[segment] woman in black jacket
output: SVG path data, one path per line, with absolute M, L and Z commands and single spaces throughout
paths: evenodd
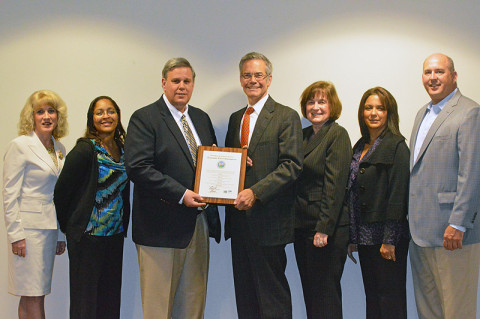
M 70 318 L 99 319 L 113 318 L 118 319 L 120 315 L 120 304 L 122 273 L 123 245 L 128 226 L 130 209 L 129 196 L 129 183 L 125 170 L 123 149 L 125 133 L 121 123 L 119 107 L 114 100 L 106 96 L 100 96 L 93 100 L 87 112 L 87 128 L 84 137 L 78 140 L 76 145 L 66 157 L 64 168 L 55 187 L 54 198 L 59 224 L 62 231 L 66 233 L 70 268 Z
M 358 112 L 358 118 L 362 136 L 353 149 L 353 157 L 350 167 L 350 175 L 348 185 L 348 197 L 350 216 L 350 234 L 349 257 L 356 263 L 352 253 L 358 249 L 359 257 L 366 296 L 366 310 L 367 318 L 406 318 L 406 275 L 409 234 L 407 218 L 409 170 L 409 151 L 404 139 L 399 130 L 399 119 L 396 102 L 392 94 L 382 87 L 376 87 L 366 91 L 361 99 Z
M 294 207 L 295 211 L 295 239 L 294 246 L 297 264 L 300 274 L 306 308 L 308 318 L 342 318 L 342 296 L 340 283 L 347 255 L 348 239 L 348 213 L 343 206 L 351 156 L 351 144 L 347 131 L 334 121 L 340 116 L 342 106 L 332 82 L 319 81 L 312 84 L 303 91 L 301 98 L 301 108 L 303 116 L 313 124 L 303 130 L 303 142 L 304 156 L 303 171 L 296 184 L 297 194 Z

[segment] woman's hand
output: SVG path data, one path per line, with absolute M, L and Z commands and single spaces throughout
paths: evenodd
M 357 252 L 358 251 L 358 247 L 357 244 L 349 244 L 347 254 L 350 259 L 355 263 L 353 264 L 357 264 L 357 262 L 354 256 L 353 257 L 353 252 Z
M 395 254 L 395 247 L 394 245 L 386 244 L 382 244 L 380 251 L 381 254 L 384 259 L 389 260 L 396 261 Z
M 320 248 L 325 247 L 328 243 L 328 235 L 318 232 L 316 232 L 314 236 L 313 245 Z
M 64 241 L 57 241 L 56 250 L 56 255 L 62 255 L 65 251 L 66 246 L 66 242 Z
M 26 241 L 27 240 L 23 239 L 12 243 L 12 253 L 20 257 L 25 257 L 26 255 Z

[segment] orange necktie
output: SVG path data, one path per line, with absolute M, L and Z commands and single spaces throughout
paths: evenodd
M 248 146 L 249 133 L 250 119 L 250 114 L 254 112 L 254 108 L 252 107 L 248 107 L 244 116 L 244 117 L 241 130 L 241 137 L 240 141 L 241 143 L 241 147 Z

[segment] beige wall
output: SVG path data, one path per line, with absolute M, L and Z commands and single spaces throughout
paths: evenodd
M 457 65 L 459 88 L 466 95 L 480 102 L 480 92 L 477 76 L 480 72 L 480 44 L 478 40 L 480 5 L 478 1 L 404 1 L 393 3 L 378 1 L 139 1 L 39 1 L 1 0 L 0 5 L 0 152 L 4 153 L 6 144 L 15 137 L 19 112 L 29 94 L 36 90 L 46 88 L 58 92 L 68 104 L 70 133 L 63 141 L 69 150 L 84 130 L 88 104 L 95 96 L 107 94 L 113 97 L 122 108 L 124 127 L 134 110 L 155 100 L 161 95 L 161 70 L 165 61 L 172 56 L 184 56 L 190 60 L 197 72 L 196 88 L 191 103 L 206 110 L 213 120 L 219 142 L 222 146 L 229 115 L 246 103 L 238 78 L 238 61 L 243 54 L 253 50 L 262 52 L 270 58 L 274 65 L 273 82 L 269 92 L 275 99 L 298 110 L 299 95 L 306 86 L 317 80 L 332 80 L 336 86 L 344 107 L 339 123 L 347 128 L 353 142 L 359 137 L 356 115 L 359 100 L 365 90 L 376 85 L 383 86 L 392 92 L 399 105 L 402 133 L 409 138 L 415 113 L 428 99 L 420 80 L 422 62 L 427 55 L 439 51 L 450 55 Z M 229 242 L 211 246 L 211 265 L 206 318 L 236 318 Z M 125 250 L 122 318 L 137 318 L 142 317 L 135 248 L 129 237 Z M 55 319 L 68 318 L 68 259 L 65 255 L 57 258 L 54 274 L 53 293 L 46 298 L 47 317 Z M 364 317 L 364 296 L 359 267 L 347 260 L 343 281 L 345 319 Z M 2 318 L 15 318 L 18 298 L 7 294 L 6 258 L 1 257 L 0 265 L 0 312 Z M 288 247 L 289 266 L 287 270 L 294 301 L 294 318 L 304 318 L 303 300 L 292 248 Z M 0 256 L 6 256 L 7 246 L 5 228 L 0 226 Z M 409 276 L 409 317 L 416 318 L 411 281 Z

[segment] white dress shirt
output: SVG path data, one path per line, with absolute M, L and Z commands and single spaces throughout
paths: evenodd
M 255 105 L 247 105 L 247 110 L 250 106 L 254 108 L 254 113 L 253 111 L 250 115 L 249 130 L 248 144 L 250 144 L 250 139 L 251 139 L 254 128 L 259 115 L 265 104 L 269 96 L 267 93 L 263 98 L 258 101 Z M 243 117 L 240 126 L 240 131 L 239 136 L 241 139 L 241 130 L 243 123 Z M 245 112 L 244 115 L 245 117 Z

